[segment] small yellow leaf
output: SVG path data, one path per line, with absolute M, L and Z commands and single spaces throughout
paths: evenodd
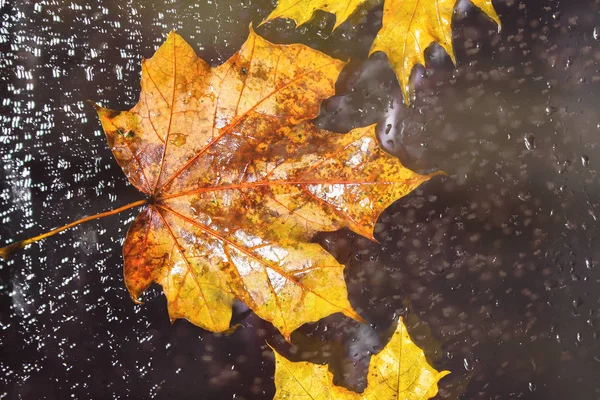
M 277 18 L 289 18 L 294 20 L 297 26 L 303 25 L 309 21 L 316 10 L 320 10 L 334 14 L 336 18 L 334 29 L 343 23 L 365 0 L 346 0 L 342 1 L 318 0 L 306 0 L 302 1 L 294 0 L 279 0 L 277 7 L 263 22 L 264 23 Z
M 334 399 L 353 400 L 390 400 L 394 399 L 413 400 L 424 400 L 434 397 L 438 391 L 437 383 L 443 377 L 447 375 L 449 371 L 439 372 L 428 364 L 423 352 L 411 339 L 401 318 L 396 329 L 390 341 L 381 352 L 373 356 L 370 363 L 367 387 L 363 393 L 357 393 L 333 384 L 333 376 L 326 365 L 319 365 L 306 362 L 291 362 L 275 351 L 276 367 L 274 380 L 276 387 L 275 400 L 292 400 L 303 399 L 326 400 Z
M 440 43 L 455 63 L 455 57 L 452 44 L 452 19 L 455 6 L 458 0 L 385 0 L 382 26 L 370 50 L 370 55 L 379 50 L 386 53 L 389 61 L 397 76 L 404 96 L 405 104 L 410 104 L 410 78 L 413 67 L 417 64 L 425 65 L 424 50 L 433 43 Z M 336 17 L 336 27 L 349 17 L 364 0 L 279 0 L 278 6 L 267 18 L 264 22 L 277 18 L 291 18 L 299 25 L 307 22 L 316 9 L 333 13 Z M 472 0 L 473 4 L 500 25 L 500 21 L 495 11 L 491 0 Z

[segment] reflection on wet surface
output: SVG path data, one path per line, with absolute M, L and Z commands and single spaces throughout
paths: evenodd
M 489 399 L 521 398 L 546 399 L 597 397 L 600 354 L 598 346 L 600 258 L 597 244 L 599 131 L 600 121 L 596 105 L 600 51 L 596 22 L 599 5 L 592 2 L 524 1 L 495 1 L 504 29 L 498 34 L 493 23 L 462 3 L 455 22 L 458 68 L 436 46 L 430 50 L 430 70 L 417 72 L 417 98 L 412 109 L 403 107 L 397 82 L 381 53 L 365 59 L 381 19 L 381 6 L 362 10 L 353 20 L 331 33 L 332 19 L 323 14 L 296 31 L 291 22 L 275 21 L 256 30 L 276 43 L 302 42 L 349 62 L 337 84 L 337 96 L 325 101 L 318 124 L 339 132 L 378 122 L 381 145 L 419 173 L 442 168 L 450 177 L 437 177 L 386 210 L 375 230 L 379 245 L 347 231 L 318 235 L 316 239 L 346 266 L 346 280 L 353 306 L 372 326 L 363 326 L 338 314 L 300 329 L 291 337 L 296 346 L 286 344 L 274 328 L 236 304 L 233 323 L 245 324 L 229 336 L 210 334 L 182 320 L 169 324 L 164 298 L 155 287 L 140 306 L 132 303 L 122 281 L 121 243 L 136 211 L 78 227 L 26 250 L 0 266 L 1 398 L 198 398 L 269 399 L 272 395 L 273 358 L 265 340 L 292 359 L 331 363 L 337 382 L 358 390 L 363 388 L 369 354 L 384 347 L 389 327 L 399 314 L 409 315 L 409 330 L 436 368 L 453 371 L 440 382 L 440 398 Z M 18 4 L 0 3 L 1 82 L 8 90 L 1 100 L 1 243 L 139 199 L 139 192 L 129 185 L 107 147 L 89 98 L 111 108 L 127 109 L 137 102 L 141 58 L 150 57 L 169 31 L 175 28 L 212 65 L 224 62 L 246 39 L 250 22 L 256 26 L 275 6 L 267 0 L 165 3 L 99 1 L 93 4 L 37 2 Z

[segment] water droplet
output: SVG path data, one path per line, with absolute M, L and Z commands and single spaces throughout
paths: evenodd
M 577 227 L 573 222 L 569 221 L 568 220 L 565 224 L 565 228 L 569 230 L 576 230 L 577 228 Z
M 534 149 L 535 147 L 535 140 L 534 135 L 530 134 L 526 134 L 524 138 L 524 142 L 527 149 L 528 150 L 530 151 Z
M 182 133 L 173 133 L 171 137 L 169 142 L 174 145 L 179 147 L 180 146 L 184 145 L 186 143 L 187 135 L 186 135 Z
M 530 392 L 534 392 L 535 391 L 537 386 L 536 386 L 535 382 L 530 382 L 529 381 L 528 386 Z
M 581 162 L 583 167 L 588 167 L 589 163 L 589 157 L 586 155 L 582 155 L 581 158 Z
M 572 65 L 572 61 L 571 57 L 568 57 L 565 63 L 565 70 L 569 69 Z
M 520 192 L 518 195 L 519 200 L 523 201 L 527 201 L 531 199 L 531 195 L 528 193 L 526 193 Z
M 463 364 L 466 371 L 472 371 L 473 369 L 473 363 L 471 362 L 466 358 L 463 359 Z
M 116 65 L 115 70 L 117 78 L 117 80 L 123 80 L 123 67 L 119 65 Z
M 87 66 L 85 69 L 86 79 L 87 81 L 91 81 L 94 79 L 93 66 Z
M 593 37 L 595 40 L 599 40 L 600 36 L 600 31 L 598 27 L 595 27 L 593 30 Z

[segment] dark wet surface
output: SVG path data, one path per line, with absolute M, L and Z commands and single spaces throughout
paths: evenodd
M 266 341 L 291 358 L 331 363 L 338 382 L 355 389 L 363 389 L 368 355 L 385 344 L 387 330 L 399 314 L 407 315 L 411 334 L 437 368 L 453 372 L 440 382 L 440 399 L 592 399 L 600 397 L 600 248 L 598 244 L 600 132 L 600 4 L 596 1 L 495 1 L 504 29 L 498 34 L 493 23 L 471 8 L 461 7 L 454 27 L 458 68 L 435 46 L 429 53 L 432 60 L 426 78 L 419 76 L 414 108 L 404 108 L 396 80 L 383 55 L 366 56 L 380 23 L 381 7 L 364 8 L 354 19 L 331 34 L 332 19 L 324 14 L 297 31 L 289 21 L 275 21 L 256 31 L 276 43 L 301 42 L 351 62 L 339 78 L 337 96 L 325 102 L 318 124 L 339 132 L 378 122 L 383 146 L 419 172 L 442 168 L 450 177 L 436 178 L 385 211 L 377 227 L 378 245 L 345 230 L 315 238 L 347 266 L 346 277 L 352 303 L 372 326 L 364 326 L 337 315 L 301 328 L 293 335 L 294 348 L 283 341 L 273 327 L 238 307 L 233 320 L 245 326 L 229 336 L 211 334 L 184 321 L 168 322 L 165 300 L 157 287 L 146 294 L 144 305 L 133 305 L 122 282 L 121 244 L 135 211 L 87 224 L 28 248 L 0 266 L 0 399 L 124 398 L 270 399 L 273 395 L 273 358 Z M 128 183 L 111 156 L 88 98 L 119 110 L 129 108 L 137 101 L 141 57 L 149 57 L 171 29 L 176 29 L 213 65 L 224 62 L 246 39 L 250 22 L 256 26 L 274 7 L 269 0 L 199 2 L 1 2 L 0 23 L 0 157 L 0 239 L 3 244 L 35 234 L 77 218 L 138 200 L 142 196 Z

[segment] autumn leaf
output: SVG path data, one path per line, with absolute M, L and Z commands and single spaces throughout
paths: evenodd
M 228 330 L 235 298 L 244 302 L 260 317 L 273 323 L 287 339 L 298 326 L 338 312 L 357 320 L 362 320 L 349 303 L 342 266 L 318 244 L 309 242 L 317 231 L 331 231 L 346 227 L 372 240 L 374 225 L 382 210 L 430 177 L 413 173 L 379 148 L 373 126 L 356 129 L 345 135 L 320 130 L 308 121 L 318 115 L 322 100 L 334 94 L 334 84 L 345 63 L 302 45 L 274 45 L 251 31 L 247 41 L 226 63 L 213 68 L 196 56 L 192 48 L 177 34 L 172 32 L 153 57 L 142 62 L 140 101 L 131 110 L 120 112 L 96 106 L 110 148 L 131 183 L 149 198 L 120 209 L 145 204 L 129 230 L 123 246 L 125 284 L 136 302 L 153 281 L 161 285 L 167 299 L 170 319 L 184 318 L 209 331 L 220 332 Z M 32 240 L 11 245 L 21 247 Z
M 437 383 L 443 377 L 447 375 L 449 371 L 438 372 L 428 364 L 423 352 L 411 339 L 401 317 L 391 339 L 381 352 L 371 357 L 367 381 L 367 387 L 363 393 L 357 393 L 342 387 L 334 385 L 333 376 L 328 370 L 327 365 L 321 365 L 305 362 L 291 362 L 275 351 L 275 375 L 274 379 L 276 388 L 275 400 L 292 400 L 303 399 L 328 400 L 333 399 L 356 400 L 390 400 L 394 399 L 413 400 L 422 400 L 434 397 L 438 391 Z
M 320 10 L 334 14 L 335 20 L 334 29 L 347 20 L 350 16 L 359 6 L 368 0 L 312 0 L 279 0 L 277 6 L 264 21 L 264 23 L 277 18 L 286 18 L 293 19 L 298 27 L 310 21 L 315 10 Z
M 378 33 L 368 55 L 378 51 L 386 53 L 389 61 L 397 76 L 404 96 L 405 104 L 410 104 L 410 97 L 412 90 L 410 83 L 411 72 L 416 64 L 425 65 L 424 50 L 433 43 L 439 43 L 456 63 L 452 42 L 452 19 L 455 5 L 459 0 L 385 0 L 384 5 L 382 28 Z M 334 29 L 346 20 L 358 6 L 367 0 L 279 0 L 276 8 L 266 19 L 263 23 L 276 18 L 289 18 L 294 20 L 297 25 L 302 25 L 310 20 L 315 10 L 322 10 L 332 13 L 337 17 Z M 473 4 L 500 25 L 499 19 L 490 0 L 470 0 Z

